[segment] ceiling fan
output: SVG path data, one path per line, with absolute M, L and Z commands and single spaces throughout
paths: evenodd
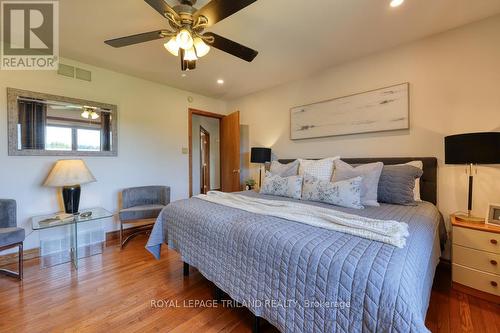
M 181 71 L 192 70 L 196 68 L 196 60 L 209 52 L 211 46 L 251 63 L 259 52 L 211 32 L 203 32 L 208 28 L 220 21 L 243 9 L 257 0 L 213 0 L 200 9 L 193 8 L 197 0 L 180 0 L 178 5 L 171 7 L 163 0 L 145 0 L 149 5 L 166 18 L 169 24 L 169 28 L 105 41 L 110 46 L 117 48 L 164 38 L 170 39 L 163 45 L 172 54 L 181 58 Z

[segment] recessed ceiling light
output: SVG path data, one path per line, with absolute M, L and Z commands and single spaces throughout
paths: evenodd
M 404 2 L 404 0 L 391 0 L 390 5 L 390 6 L 394 8 L 395 7 L 397 7 L 403 4 Z
M 220 79 L 218 79 L 217 82 L 217 84 L 221 85 L 224 84 L 224 80 Z

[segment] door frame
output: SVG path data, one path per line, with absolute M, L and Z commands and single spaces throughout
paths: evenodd
M 221 119 L 225 117 L 225 115 L 205 111 L 191 108 L 188 108 L 188 140 L 189 162 L 189 197 L 192 197 L 193 193 L 193 188 L 192 190 L 193 182 L 193 174 L 192 176 L 193 168 L 193 157 L 192 146 L 193 142 L 192 123 L 192 119 L 193 115 L 197 115 L 202 116 L 219 119 L 219 141 L 220 139 L 219 145 L 222 140 L 221 133 L 221 127 L 220 125 Z M 219 154 L 219 158 L 221 161 L 223 157 Z M 219 170 L 221 175 L 222 178 L 222 172 L 223 171 Z
M 210 174 L 210 134 L 204 127 L 200 125 L 199 131 L 200 135 L 200 181 L 200 192 L 203 193 L 205 189 L 204 186 L 205 186 L 205 182 L 204 181 L 207 181 L 208 186 L 208 190 L 210 190 L 211 185 Z M 206 173 L 205 169 L 202 164 L 201 161 L 203 161 L 206 153 L 202 148 L 203 145 L 201 141 L 202 141 L 201 138 L 202 132 L 205 137 L 205 141 L 206 141 L 205 145 L 207 146 L 208 153 L 207 170 L 208 170 Z M 208 179 L 205 179 L 206 177 L 205 173 L 208 174 Z M 219 160 L 220 158 L 220 153 L 219 155 Z

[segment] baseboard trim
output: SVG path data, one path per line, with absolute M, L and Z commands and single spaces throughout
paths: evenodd
M 9 265 L 18 263 L 18 253 L 9 253 L 11 254 L 0 255 L 0 267 L 8 266 Z M 119 240 L 119 230 L 115 231 L 107 232 L 105 238 L 106 240 L 105 247 L 116 245 L 115 242 Z M 24 256 L 23 261 L 39 258 L 40 256 L 40 248 L 39 247 L 35 248 L 29 249 L 23 251 Z M 124 238 L 131 234 L 138 230 L 141 226 L 131 227 L 124 230 Z
M 123 237 L 125 238 L 132 234 L 136 232 L 140 229 L 144 229 L 144 225 L 151 225 L 151 229 L 153 226 L 155 221 L 151 221 L 153 222 L 147 224 L 142 224 L 138 226 L 134 226 L 123 230 Z M 106 233 L 106 242 L 110 242 L 119 241 L 120 235 L 120 230 L 115 230 L 117 231 L 113 231 Z
M 0 255 L 0 268 L 7 265 L 14 264 L 18 262 L 18 254 L 13 252 L 12 254 Z M 41 257 L 40 256 L 40 248 L 34 248 L 32 249 L 24 250 L 24 261 Z M 106 233 L 106 247 L 108 242 L 114 242 L 119 240 L 119 230 L 115 231 L 111 231 Z M 440 258 L 439 266 L 445 269 L 451 270 L 451 263 L 449 259 Z M 141 225 L 140 226 L 124 229 L 124 238 L 141 228 Z
M 17 252 L 15 253 L 8 254 L 2 255 L 0 255 L 0 267 L 18 263 L 18 254 Z M 23 256 L 24 261 L 32 259 L 37 258 L 40 256 L 40 249 L 38 248 L 34 248 L 32 249 L 24 250 L 23 253 L 24 258 Z

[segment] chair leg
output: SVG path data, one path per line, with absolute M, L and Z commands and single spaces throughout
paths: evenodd
M 15 244 L 9 247 L 9 248 L 13 247 L 18 246 L 19 251 L 18 256 L 18 272 L 16 272 L 6 269 L 0 269 L 0 273 L 11 277 L 17 278 L 18 280 L 22 280 L 23 278 L 23 243 L 21 242 L 22 243 Z M 2 250 L 5 249 L 4 247 Z
M 149 225 L 144 225 L 144 226 L 137 228 L 136 231 L 131 234 L 128 235 L 124 240 L 121 240 L 121 248 L 123 249 L 128 242 L 129 241 L 133 238 L 139 235 L 143 234 L 147 234 L 151 232 L 151 226 Z M 123 229 L 121 229 L 121 233 L 122 237 L 121 238 L 123 239 Z
M 22 280 L 23 278 L 23 259 L 24 255 L 23 250 L 23 243 L 20 243 L 19 246 L 19 255 L 18 253 L 19 261 L 19 280 Z

